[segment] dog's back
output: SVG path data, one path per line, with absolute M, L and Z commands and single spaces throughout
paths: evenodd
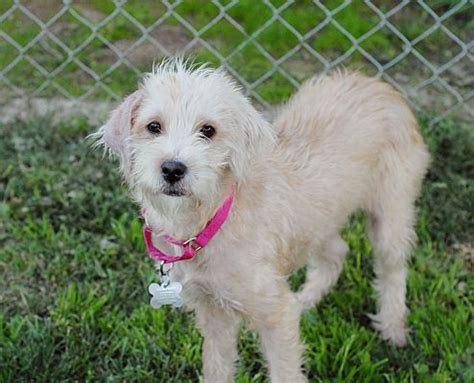
M 289 155 L 317 149 L 340 150 L 339 142 L 351 142 L 351 156 L 355 156 L 357 152 L 361 153 L 360 159 L 372 164 L 380 159 L 381 150 L 380 146 L 392 146 L 398 150 L 420 148 L 420 156 L 426 156 L 426 150 L 421 137 L 416 120 L 405 100 L 394 88 L 385 82 L 356 73 L 338 71 L 329 76 L 318 76 L 306 81 L 285 106 L 275 120 L 275 128 L 278 139 L 284 142 L 284 146 Z
M 314 177 L 326 177 L 333 182 L 331 193 L 340 190 L 346 194 L 348 188 L 352 189 L 354 200 L 350 205 L 353 210 L 355 199 L 359 199 L 357 208 L 374 209 L 373 188 L 378 188 L 383 179 L 393 178 L 406 183 L 403 187 L 405 191 L 409 187 L 411 195 L 417 195 L 429 162 L 429 155 L 419 131 L 417 122 L 404 98 L 387 83 L 355 73 L 338 71 L 330 76 L 315 77 L 304 83 L 300 89 L 289 101 L 277 117 L 274 124 L 279 146 L 280 156 L 284 159 L 283 164 L 292 172 L 297 168 L 303 183 L 310 183 Z

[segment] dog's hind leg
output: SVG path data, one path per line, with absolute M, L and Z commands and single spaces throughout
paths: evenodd
M 308 309 L 319 303 L 321 300 L 336 283 L 342 269 L 344 258 L 349 249 L 345 241 L 336 232 L 320 249 L 315 249 L 314 253 L 309 256 L 308 269 L 306 277 L 306 281 L 302 288 L 297 294 L 297 298 L 302 304 L 304 309 Z
M 414 198 L 410 198 L 406 193 L 401 193 L 397 196 L 389 196 L 386 192 L 381 198 L 378 209 L 371 212 L 371 223 L 369 234 L 374 250 L 376 278 L 374 282 L 374 286 L 378 294 L 378 311 L 376 315 L 371 316 L 375 328 L 381 331 L 383 338 L 392 342 L 398 346 L 406 345 L 406 318 L 408 311 L 405 301 L 407 272 L 407 261 L 416 237 L 413 227 L 414 223 Z

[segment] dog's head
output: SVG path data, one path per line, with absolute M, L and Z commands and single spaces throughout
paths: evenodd
M 123 173 L 131 188 L 138 191 L 143 195 L 155 196 L 190 197 L 200 201 L 206 201 L 220 192 L 219 188 L 232 182 L 240 182 L 247 176 L 260 152 L 273 143 L 273 130 L 241 92 L 234 81 L 221 69 L 214 70 L 203 67 L 189 67 L 181 60 L 172 60 L 162 64 L 145 77 L 138 90 L 126 98 L 120 106 L 112 112 L 109 120 L 99 132 L 106 147 L 119 156 Z

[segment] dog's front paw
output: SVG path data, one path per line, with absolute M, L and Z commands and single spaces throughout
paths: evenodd
M 375 329 L 380 331 L 381 335 L 384 340 L 388 341 L 398 347 L 403 347 L 407 345 L 407 336 L 408 330 L 405 325 L 404 320 L 393 321 L 389 322 L 381 320 L 380 315 L 368 315 L 373 320 L 372 325 Z
M 405 347 L 407 344 L 407 330 L 403 327 L 389 327 L 382 330 L 381 329 L 381 334 L 383 339 L 388 341 L 398 347 Z

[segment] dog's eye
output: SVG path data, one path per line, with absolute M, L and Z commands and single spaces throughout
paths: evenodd
M 204 125 L 201 129 L 200 131 L 201 135 L 208 139 L 210 139 L 215 135 L 216 131 L 214 127 L 210 125 Z
M 161 132 L 161 127 L 160 123 L 156 121 L 151 121 L 153 122 L 148 123 L 147 128 L 148 131 L 153 134 L 160 134 Z

